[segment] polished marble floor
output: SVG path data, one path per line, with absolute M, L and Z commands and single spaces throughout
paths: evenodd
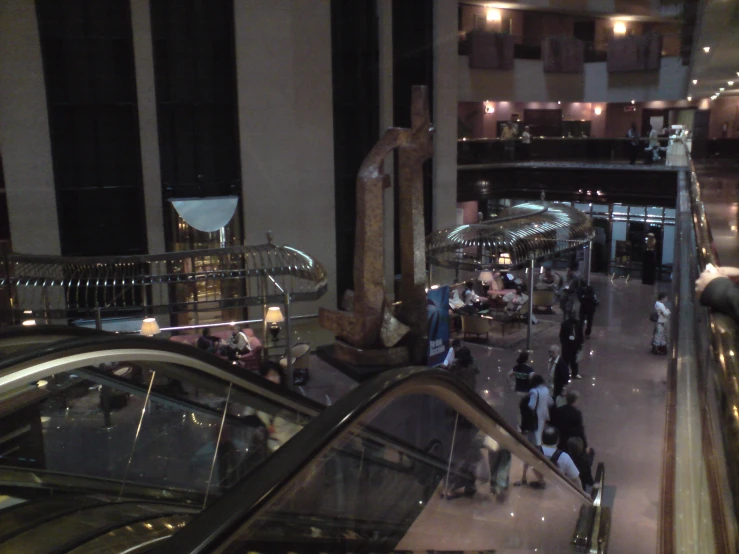
M 588 341 L 580 370 L 585 377 L 571 386 L 582 394 L 579 404 L 582 410 L 589 442 L 597 452 L 596 461 L 605 462 L 606 482 L 611 492 L 615 489 L 610 552 L 642 554 L 654 554 L 656 547 L 664 426 L 667 359 L 650 354 L 652 324 L 648 318 L 659 290 L 669 291 L 671 283 L 660 283 L 656 286 L 644 285 L 638 280 L 610 279 L 604 275 L 593 275 L 593 283 L 600 300 L 592 336 Z M 468 342 L 479 367 L 478 392 L 510 422 L 516 423 L 518 398 L 508 385 L 506 375 L 518 352 Z M 533 366 L 539 372 L 546 373 L 546 352 L 549 344 L 557 341 L 561 315 L 541 315 L 540 329 L 533 342 Z M 337 371 L 315 358 L 312 362 L 315 382 L 305 388 L 308 395 L 313 387 L 339 394 L 352 386 L 343 376 L 332 383 L 328 373 Z M 479 510 L 496 509 L 495 503 L 479 504 L 459 504 L 460 510 L 469 505 L 470 517 L 479 517 Z

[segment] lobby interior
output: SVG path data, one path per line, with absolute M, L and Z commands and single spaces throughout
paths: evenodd
M 699 305 L 693 283 L 707 263 L 739 267 L 739 38 L 732 27 L 739 10 L 734 0 L 604 0 L 600 2 L 432 0 L 105 0 L 0 0 L 0 394 L 0 475 L 21 468 L 36 475 L 93 476 L 107 502 L 155 501 L 156 522 L 136 513 L 108 527 L 100 522 L 84 544 L 64 516 L 93 512 L 88 500 L 23 528 L 9 513 L 33 502 L 9 488 L 0 519 L 17 526 L 0 537 L 10 552 L 56 524 L 70 530 L 58 543 L 40 541 L 39 551 L 95 551 L 114 526 L 149 521 L 155 528 L 136 528 L 138 545 L 150 531 L 168 539 L 149 551 L 224 550 L 266 552 L 569 552 L 586 544 L 590 552 L 735 552 L 739 544 L 739 411 L 739 366 L 732 357 L 738 324 Z M 592 226 L 591 241 L 508 265 L 496 255 L 478 269 L 504 269 L 524 281 L 550 264 L 562 275 L 573 261 L 601 300 L 580 363 L 581 380 L 572 380 L 597 468 L 597 495 L 582 495 L 516 433 L 520 404 L 507 375 L 520 351 L 529 350 L 533 369 L 548 378 L 547 348 L 559 340 L 562 308 L 535 309 L 536 326 L 518 317 L 507 326 L 490 317 L 489 332 L 475 337 L 453 323 L 444 347 L 457 337 L 470 349 L 478 369 L 474 401 L 446 377 L 417 375 L 403 363 L 365 368 L 332 355 L 337 335 L 319 313 L 352 311 L 351 294 L 365 302 L 363 273 L 381 277 L 381 308 L 403 320 L 410 280 L 416 287 L 457 286 L 481 274 L 429 266 L 408 270 L 410 225 L 420 252 L 435 231 L 485 225 L 523 204 L 582 211 Z M 529 464 L 546 471 L 547 491 L 511 487 L 503 497 L 484 491 L 450 501 L 443 497 L 458 456 L 454 442 L 466 433 L 462 420 L 511 453 L 510 482 Z M 388 128 L 414 126 L 413 86 L 426 86 L 433 141 L 417 174 L 420 204 L 408 209 L 408 146 L 382 158 L 375 198 L 364 192 L 361 168 Z M 240 424 L 256 414 L 270 414 L 270 432 L 287 409 L 293 437 L 263 460 L 232 471 L 219 445 L 248 452 Z M 248 361 L 209 358 L 192 346 L 204 328 L 227 339 L 234 322 L 247 328 L 256 350 Z M 664 291 L 671 314 L 668 356 L 651 355 L 654 301 Z M 266 360 L 282 366 L 288 383 L 276 389 L 255 371 Z M 656 236 L 655 279 L 644 278 L 647 234 Z M 43 392 L 15 402 L 19 380 Z M 391 380 L 410 391 L 396 398 Z M 255 494 L 249 509 L 236 499 Z M 378 254 L 358 262 L 359 251 Z

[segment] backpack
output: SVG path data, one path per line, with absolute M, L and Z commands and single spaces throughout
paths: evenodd
M 558 465 L 558 461 L 561 456 L 564 453 L 562 449 L 557 448 L 553 454 L 549 457 L 549 459 L 555 466 L 559 467 Z M 543 455 L 543 447 L 540 446 L 539 448 Z

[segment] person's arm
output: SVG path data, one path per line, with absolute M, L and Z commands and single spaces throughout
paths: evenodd
M 534 389 L 529 392 L 529 399 L 528 406 L 531 411 L 532 409 L 532 411 L 536 409 L 536 399 L 538 395 L 538 391 Z
M 568 340 L 569 334 L 566 325 L 562 324 L 560 328 L 559 337 L 560 343 L 563 344 Z
M 739 320 L 739 287 L 731 280 L 724 276 L 720 276 L 711 280 L 703 289 L 700 298 L 701 304 Z

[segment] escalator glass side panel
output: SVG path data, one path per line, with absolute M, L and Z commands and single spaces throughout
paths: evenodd
M 218 547 L 217 551 L 226 554 L 253 552 L 384 552 L 463 551 L 569 553 L 582 508 L 592 505 L 587 496 L 563 476 L 528 446 L 520 443 L 521 437 L 468 407 L 442 400 L 443 394 L 416 393 L 379 402 L 355 420 L 271 497 L 261 509 Z M 528 464 L 527 481 L 543 483 L 540 487 L 512 485 L 522 478 Z

